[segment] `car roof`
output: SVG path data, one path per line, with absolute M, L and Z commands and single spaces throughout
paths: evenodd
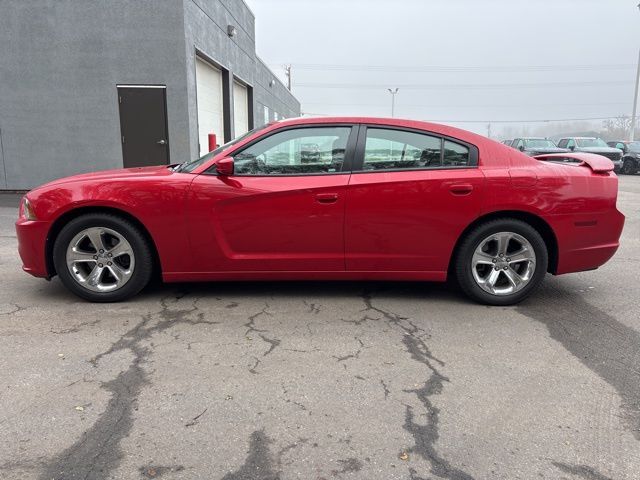
M 354 116 L 330 116 L 310 117 L 299 117 L 281 120 L 270 124 L 269 131 L 284 126 L 306 125 L 313 124 L 322 124 L 351 123 L 412 128 L 429 131 L 477 145 L 484 144 L 488 141 L 493 141 L 486 137 L 472 132 L 447 125 L 417 120 L 397 118 Z

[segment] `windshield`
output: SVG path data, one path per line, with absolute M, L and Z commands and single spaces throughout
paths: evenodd
M 629 151 L 637 152 L 640 153 L 640 141 L 635 141 L 637 142 L 632 142 L 628 144 L 627 145 Z
M 534 148 L 555 148 L 556 146 L 554 142 L 548 139 L 527 139 L 529 140 L 525 140 L 525 144 L 527 147 Z
M 185 162 L 175 167 L 173 171 L 177 172 L 189 173 L 191 172 L 201 165 L 205 163 L 218 154 L 257 132 L 266 128 L 271 124 L 267 124 L 249 131 L 227 143 L 220 146 L 214 150 L 197 159 Z
M 605 141 L 599 138 L 583 138 L 581 139 L 576 139 L 576 144 L 577 142 L 578 147 L 584 148 L 585 147 L 608 147 L 608 146 Z

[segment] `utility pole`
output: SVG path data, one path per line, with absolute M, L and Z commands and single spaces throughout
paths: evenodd
M 640 49 L 639 51 L 638 62 L 636 80 L 634 93 L 634 97 L 632 114 L 630 130 L 629 139 L 630 141 L 634 141 L 635 130 L 636 126 L 637 106 L 640 81 Z M 640 4 L 639 2 L 638 7 L 640 11 Z
M 491 138 L 491 123 L 487 124 L 487 137 L 490 138 Z
M 400 88 L 396 88 L 394 89 L 388 88 L 388 90 L 392 97 L 391 111 L 391 115 L 392 119 L 394 117 L 395 103 L 395 95 L 398 93 L 399 89 Z
M 640 51 L 639 49 L 637 72 L 635 85 L 633 107 L 631 120 L 631 124 L 629 138 L 630 141 L 634 141 L 634 137 L 636 125 L 637 115 L 637 109 L 638 97 L 640 82 Z M 640 9 L 640 3 L 639 6 Z
M 290 92 L 291 90 L 291 66 L 290 64 L 288 65 L 284 65 L 285 73 L 285 74 L 287 78 L 287 87 Z

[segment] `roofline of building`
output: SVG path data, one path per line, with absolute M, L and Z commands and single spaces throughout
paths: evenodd
M 299 100 L 294 96 L 292 91 L 290 91 L 284 83 L 273 71 L 265 62 L 261 57 L 256 54 L 256 59 L 273 75 L 274 79 L 278 81 L 286 91 L 288 91 L 299 103 Z
M 240 0 L 244 5 L 253 17 L 255 21 L 255 14 L 251 8 L 249 6 L 245 0 Z

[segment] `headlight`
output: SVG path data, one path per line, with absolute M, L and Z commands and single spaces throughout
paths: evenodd
M 21 215 L 27 220 L 34 220 L 38 219 L 36 217 L 32 206 L 28 199 L 27 200 L 26 196 L 22 198 L 21 211 Z

